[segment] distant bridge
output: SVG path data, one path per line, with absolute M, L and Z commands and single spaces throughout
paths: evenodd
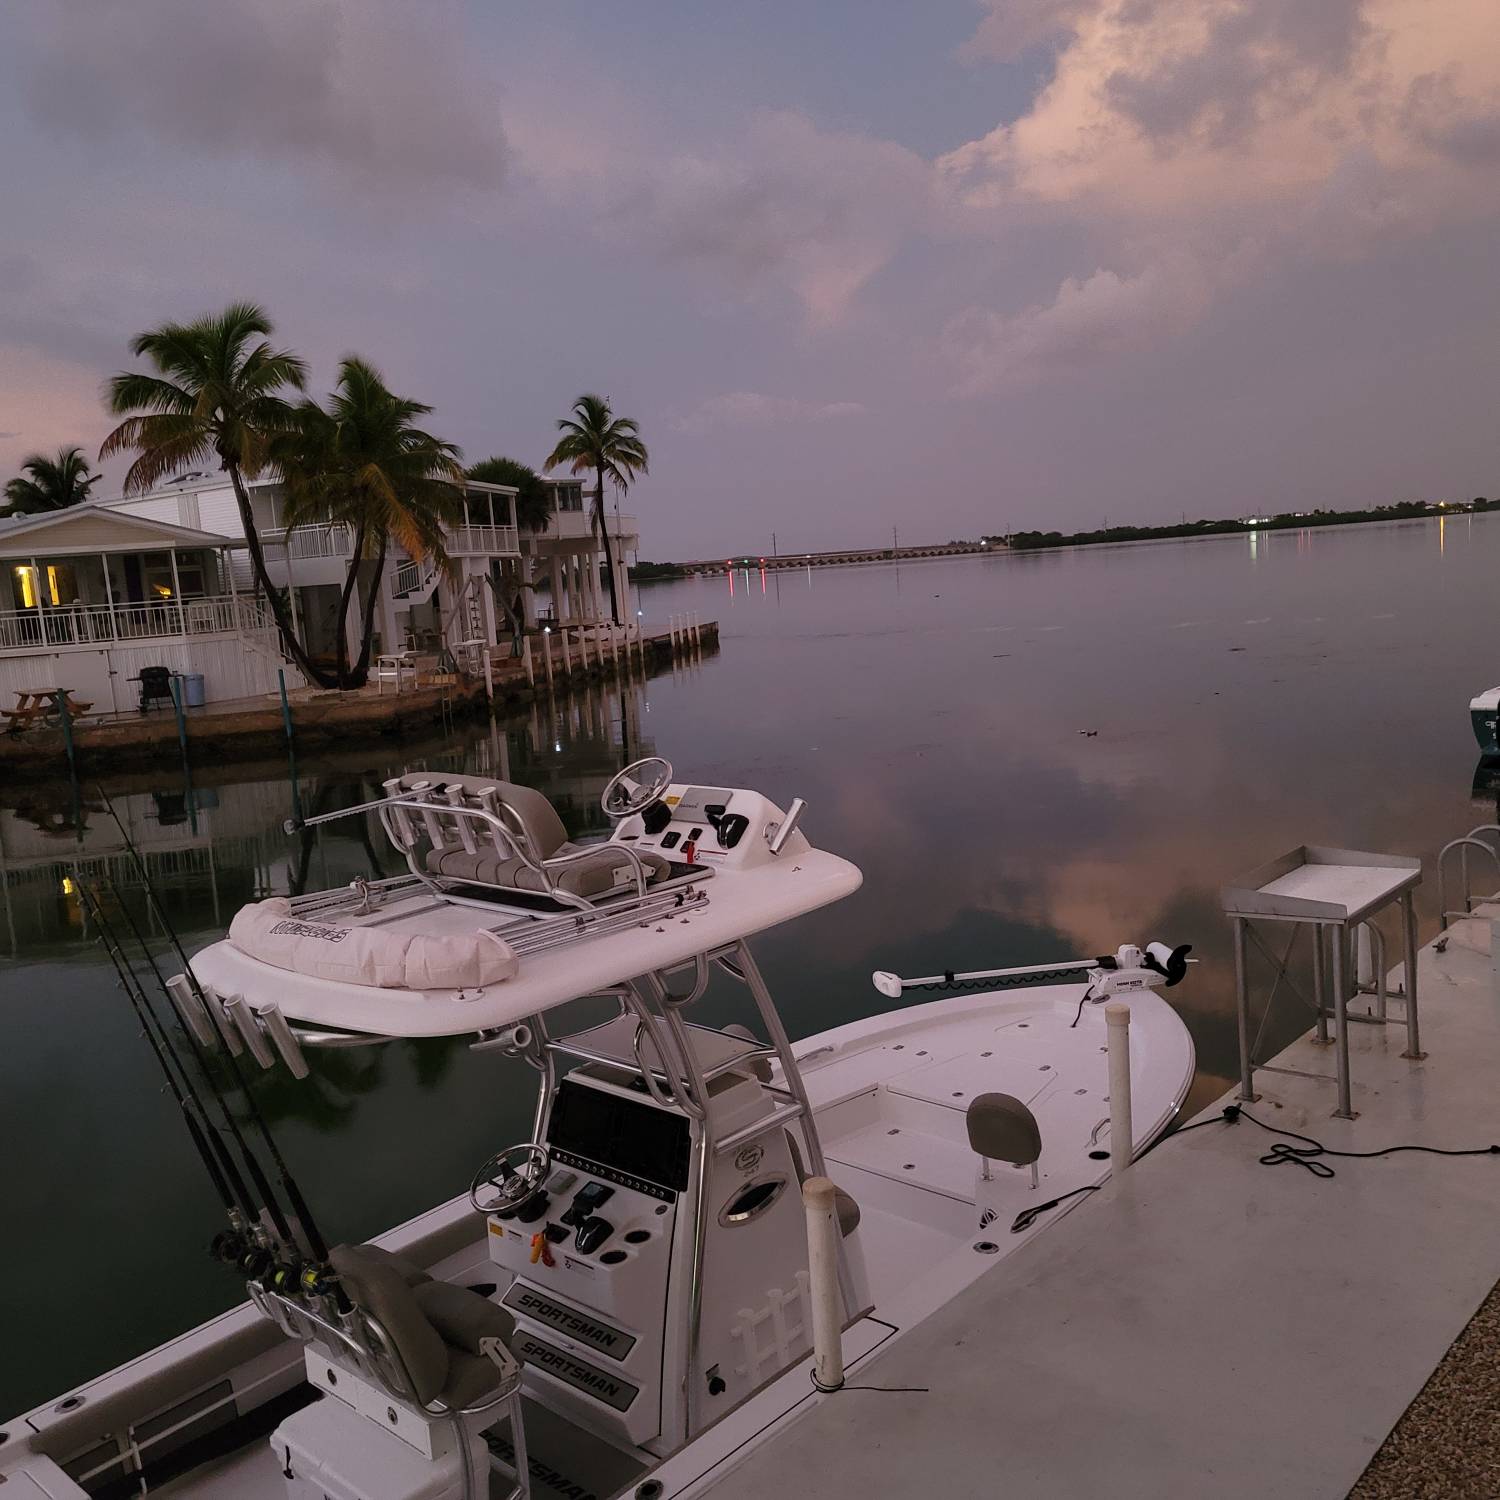
M 800 553 L 738 555 L 685 562 L 679 565 L 692 575 L 698 576 L 742 569 L 788 570 L 889 561 L 898 561 L 1006 551 L 1005 545 L 997 541 L 889 548 L 853 549 Z

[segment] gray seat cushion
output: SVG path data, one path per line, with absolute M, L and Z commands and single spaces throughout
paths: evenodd
M 1039 1126 L 1030 1108 L 1020 1099 L 1005 1093 L 991 1092 L 978 1095 L 969 1104 L 966 1111 L 967 1133 L 971 1149 L 983 1157 L 1023 1166 L 1031 1165 L 1039 1159 L 1041 1148 Z
M 415 1289 L 415 1296 L 422 1310 L 447 1344 L 472 1354 L 481 1354 L 481 1340 L 494 1337 L 509 1346 L 514 1333 L 515 1321 L 511 1313 L 481 1294 L 450 1282 L 429 1280 Z
M 428 852 L 425 862 L 431 874 L 507 889 L 544 893 L 547 887 L 539 874 L 519 858 L 506 858 L 492 849 L 470 852 L 458 846 Z M 587 857 L 552 872 L 555 887 L 570 894 L 588 897 L 631 888 L 634 871 L 628 856 L 615 846 L 602 844 L 589 847 Z M 648 884 L 667 874 L 671 864 L 659 855 L 641 853 Z M 558 852 L 573 853 L 579 847 L 564 844 Z
M 439 1396 L 449 1378 L 449 1348 L 422 1309 L 415 1292 L 399 1272 L 379 1256 L 367 1255 L 363 1246 L 340 1245 L 330 1252 L 330 1261 L 353 1304 L 379 1323 L 410 1372 L 416 1398 L 424 1405 Z

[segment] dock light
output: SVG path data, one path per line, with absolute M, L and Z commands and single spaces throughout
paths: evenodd
M 549 635 L 551 634 L 551 629 L 550 625 L 546 625 L 548 626 L 544 626 L 544 634 Z

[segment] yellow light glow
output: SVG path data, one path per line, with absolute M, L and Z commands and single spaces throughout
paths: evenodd
M 16 565 L 14 571 L 23 607 L 28 609 L 37 607 L 37 596 L 35 584 L 35 569 L 25 565 Z
M 75 886 L 73 880 L 69 877 L 65 876 L 62 881 L 61 887 L 63 895 L 72 896 L 75 892 Z
M 170 586 L 158 584 L 154 586 L 156 594 L 163 599 L 169 599 L 173 596 Z
M 48 592 L 51 602 L 55 606 L 61 605 L 62 601 L 59 588 L 58 569 L 54 566 L 49 565 L 47 569 Z

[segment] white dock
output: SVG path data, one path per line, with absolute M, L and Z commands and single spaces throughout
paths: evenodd
M 1449 1158 L 1416 1153 L 1366 1161 L 1325 1158 L 1338 1175 L 1326 1181 L 1297 1166 L 1258 1164 L 1277 1138 L 1243 1119 L 1171 1139 L 883 1353 L 850 1370 L 849 1386 L 926 1387 L 924 1394 L 850 1389 L 812 1401 L 805 1417 L 714 1485 L 715 1499 L 816 1493 L 825 1498 L 939 1494 L 1021 1497 L 1271 1497 L 1340 1500 L 1500 1277 L 1500 1156 Z M 1489 907 L 1482 907 L 1418 959 L 1424 1062 L 1402 1060 L 1403 1027 L 1350 1027 L 1354 1121 L 1334 1119 L 1334 1084 L 1260 1072 L 1251 1114 L 1339 1149 L 1368 1150 L 1398 1144 L 1479 1148 L 1500 1141 L 1500 994 L 1489 952 Z M 1302 1037 L 1275 1060 L 1288 1066 L 1331 1073 L 1330 1050 Z M 1219 1114 L 1232 1092 L 1198 1118 Z

